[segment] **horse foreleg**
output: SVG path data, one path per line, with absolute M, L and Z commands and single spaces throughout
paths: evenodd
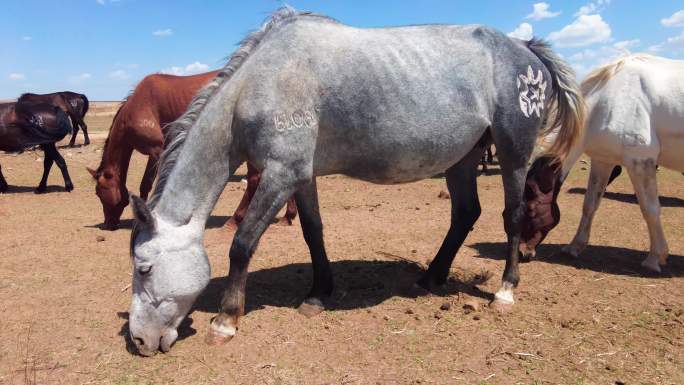
M 481 211 L 477 189 L 476 177 L 477 173 L 477 166 L 482 157 L 483 149 L 477 147 L 465 157 L 446 171 L 446 180 L 451 199 L 451 224 L 440 248 L 428 269 L 419 280 L 417 284 L 425 290 L 431 291 L 446 282 L 450 268 L 458 250 L 480 215 Z
M 264 170 L 261 176 L 261 181 L 247 212 L 235 235 L 229 252 L 230 264 L 227 286 L 224 292 L 220 307 L 220 312 L 212 321 L 206 341 L 210 344 L 217 344 L 224 343 L 231 339 L 237 331 L 239 317 L 244 314 L 246 281 L 247 279 L 249 262 L 263 233 L 286 201 L 303 181 L 293 180 L 293 174 L 290 169 L 274 162 L 270 162 L 268 168 Z
M 661 208 L 658 196 L 656 174 L 656 166 L 653 159 L 647 159 L 645 160 L 637 160 L 627 166 L 627 170 L 635 190 L 641 210 L 643 216 L 648 226 L 650 242 L 650 251 L 648 257 L 642 262 L 642 266 L 653 271 L 661 272 L 660 266 L 666 264 L 669 251 L 660 219 L 660 214 Z
M 585 194 L 582 215 L 576 234 L 571 243 L 563 248 L 563 252 L 576 258 L 586 247 L 588 243 L 593 219 L 602 197 L 604 193 L 614 165 L 612 164 L 592 159 L 591 164 L 591 169 L 586 193 Z
M 0 193 L 3 193 L 7 191 L 8 187 L 8 185 L 2 173 L 2 168 L 0 165 Z
M 324 310 L 324 303 L 331 296 L 333 289 L 333 279 L 328 258 L 325 250 L 323 238 L 323 231 L 318 202 L 317 188 L 315 178 L 310 183 L 299 189 L 295 194 L 296 203 L 295 210 L 298 205 L 300 212 L 300 221 L 304 237 L 309 249 L 312 261 L 313 271 L 313 286 L 298 310 L 302 314 L 308 317 L 314 316 Z
M 150 191 L 151 191 L 154 180 L 157 173 L 158 158 L 154 156 L 150 155 L 143 175 L 140 187 L 140 195 L 142 199 L 147 200 Z
M 53 164 L 54 160 L 50 151 L 50 145 L 54 146 L 54 143 L 50 144 L 44 144 L 39 146 L 44 151 L 44 170 L 43 175 L 39 184 L 34 193 L 43 193 L 46 191 L 47 183 L 50 171 Z
M 74 187 L 71 179 L 69 175 L 66 163 L 64 159 L 58 151 L 54 143 L 47 146 L 52 157 L 59 168 L 62 174 L 65 184 L 65 190 L 68 192 L 72 191 Z

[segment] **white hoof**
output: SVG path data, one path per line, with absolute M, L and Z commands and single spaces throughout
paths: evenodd
M 642 260 L 641 266 L 649 270 L 659 273 L 661 273 L 661 269 L 658 258 L 657 257 L 653 255 L 649 255 L 643 262 Z
M 499 290 L 495 295 L 495 301 L 497 301 L 504 304 L 511 305 L 515 303 L 514 299 L 513 290 L 513 284 L 506 282 L 504 282 Z

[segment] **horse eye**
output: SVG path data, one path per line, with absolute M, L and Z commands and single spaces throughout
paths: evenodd
M 149 274 L 152 268 L 152 266 L 150 265 L 144 265 L 146 266 L 142 266 L 137 269 L 138 273 L 142 276 Z

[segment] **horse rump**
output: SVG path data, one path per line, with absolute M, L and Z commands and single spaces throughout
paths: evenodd
M 42 144 L 53 143 L 60 141 L 67 135 L 71 133 L 73 129 L 67 114 L 60 108 L 50 104 L 40 103 L 17 102 L 15 108 L 18 124 L 22 129 L 25 139 L 24 146 L 28 147 Z

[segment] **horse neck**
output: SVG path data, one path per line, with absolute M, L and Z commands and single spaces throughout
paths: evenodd
M 239 164 L 237 158 L 230 163 L 229 156 L 231 152 L 233 111 L 237 96 L 237 88 L 224 84 L 206 103 L 197 116 L 190 129 L 185 131 L 187 136 L 179 151 L 176 162 L 168 175 L 163 175 L 164 164 L 161 165 L 159 179 L 168 178 L 163 187 L 158 201 L 154 208 L 155 214 L 178 227 L 192 222 L 194 230 L 203 231 L 208 217 L 213 209 L 231 174 Z M 177 155 L 164 153 L 164 162 Z M 166 145 L 173 146 L 172 142 Z
M 100 171 L 108 170 L 119 177 L 120 185 L 125 188 L 127 173 L 130 161 L 132 155 L 133 147 L 126 139 L 125 127 L 117 122 L 113 123 L 103 154 L 102 162 L 100 166 Z

